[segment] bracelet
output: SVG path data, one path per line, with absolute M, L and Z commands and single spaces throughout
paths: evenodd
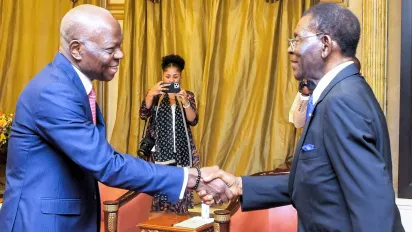
M 193 190 L 196 190 L 198 187 L 200 180 L 201 176 L 201 172 L 199 168 L 200 167 L 196 167 L 198 174 L 195 185 L 194 184 Z
M 190 102 L 187 103 L 189 104 L 185 105 L 187 106 L 183 105 L 183 109 L 184 107 L 185 109 L 190 107 Z

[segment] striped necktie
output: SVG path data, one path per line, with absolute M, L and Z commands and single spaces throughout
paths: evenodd
M 96 94 L 93 88 L 92 89 L 88 96 L 89 101 L 92 114 L 93 119 L 93 123 L 96 124 Z

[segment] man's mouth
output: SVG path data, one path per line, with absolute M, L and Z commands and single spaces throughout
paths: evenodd
M 118 70 L 118 66 L 117 65 L 115 66 L 110 66 L 109 69 L 113 72 L 117 72 Z

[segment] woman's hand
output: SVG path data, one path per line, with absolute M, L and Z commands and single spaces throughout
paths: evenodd
M 147 94 L 145 100 L 146 108 L 149 109 L 150 109 L 153 103 L 153 98 L 158 95 L 166 93 L 163 91 L 167 91 L 168 88 L 167 87 L 171 84 L 167 83 L 162 83 L 164 82 L 160 81 L 151 88 Z
M 186 113 L 186 118 L 189 122 L 193 122 L 196 118 L 196 114 L 197 114 L 195 110 L 191 105 L 189 99 L 189 94 L 183 89 L 181 89 L 181 90 L 177 95 L 180 99 L 183 107 Z
M 181 87 L 181 91 L 176 95 L 180 98 L 183 105 L 183 106 L 187 106 L 189 103 L 190 105 L 187 92 L 183 89 Z
M 157 83 L 149 90 L 148 95 L 149 96 L 152 98 L 155 96 L 166 93 L 163 91 L 167 91 L 168 88 L 166 87 L 170 85 L 169 83 L 165 83 L 161 81 Z

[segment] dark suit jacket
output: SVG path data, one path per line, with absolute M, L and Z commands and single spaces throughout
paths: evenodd
M 93 124 L 91 112 L 87 94 L 81 81 L 71 64 L 62 54 L 58 53 L 53 62 L 46 66 L 25 88 L 21 94 L 17 104 L 8 150 L 7 171 L 7 182 L 3 205 L 0 212 L 0 231 L 98 231 L 100 223 L 100 202 L 97 181 L 101 181 L 107 185 L 150 193 L 161 192 L 169 196 L 169 201 L 177 202 L 182 187 L 183 177 L 183 169 L 174 167 L 153 165 L 128 155 L 121 154 L 114 150 L 107 141 L 104 120 L 99 109 L 97 113 L 97 125 Z
M 384 114 L 370 87 L 359 74 L 359 70 L 352 64 L 342 70 L 332 81 L 322 93 L 316 105 L 312 116 L 306 124 L 302 135 L 297 146 L 291 171 L 289 176 L 275 177 L 243 177 L 243 188 L 242 209 L 249 210 L 274 207 L 292 203 L 297 210 L 299 221 L 299 231 L 353 231 L 378 232 L 403 231 L 399 211 L 395 203 L 395 198 L 392 183 L 392 168 L 389 136 Z

